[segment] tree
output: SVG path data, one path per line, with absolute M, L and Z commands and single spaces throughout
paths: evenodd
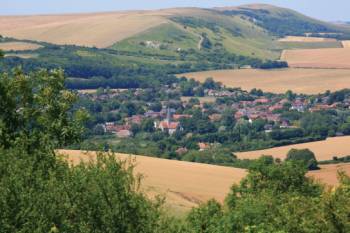
M 0 50 L 0 59 L 4 57 L 4 54 L 2 50 Z
M 292 149 L 288 152 L 287 156 L 287 160 L 302 161 L 306 166 L 309 170 L 314 170 L 319 169 L 318 166 L 316 158 L 314 153 L 308 149 L 302 149 L 300 150 L 296 149 Z
M 26 75 L 18 69 L 15 73 L 9 75 L 1 74 L 0 79 L 0 146 L 0 229 L 1 233 L 20 232 L 94 232 L 98 233 L 107 232 L 169 232 L 168 226 L 164 224 L 160 207 L 163 200 L 151 201 L 139 190 L 139 178 L 133 175 L 133 165 L 127 161 L 121 161 L 112 153 L 96 155 L 96 160 L 74 166 L 69 165 L 64 156 L 58 154 L 55 150 L 60 147 L 78 141 L 85 117 L 81 112 L 72 112 L 75 95 L 64 88 L 64 77 L 62 71 L 54 71 L 48 72 L 43 70 Z
M 236 121 L 234 115 L 235 114 L 234 110 L 230 109 L 228 109 L 224 111 L 222 115 L 221 120 L 222 125 L 226 127 L 228 129 L 233 129 L 235 125 Z
M 49 146 L 57 148 L 74 142 L 78 141 L 83 131 L 82 123 L 87 119 L 87 115 L 82 109 L 75 112 L 71 112 L 71 107 L 78 97 L 73 93 L 65 89 L 63 70 L 56 70 L 49 72 L 43 70 L 26 75 L 22 71 L 18 69 L 12 73 L 8 74 L 0 74 L 0 109 L 2 109 L 0 116 L 0 145 L 6 149 L 13 147 L 19 144 L 27 147 L 28 151 L 34 150 L 43 146 Z
M 152 119 L 146 118 L 148 119 L 144 119 L 141 124 L 141 129 L 146 132 L 154 132 L 155 130 L 154 124 L 154 120 Z

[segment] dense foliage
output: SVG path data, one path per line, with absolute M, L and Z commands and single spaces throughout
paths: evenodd
M 229 15 L 241 15 L 245 17 L 249 17 L 250 20 L 255 23 L 259 26 L 267 30 L 274 35 L 282 37 L 288 35 L 304 35 L 305 33 L 309 33 L 334 32 L 334 29 L 330 26 L 318 21 L 303 16 L 293 11 L 275 12 L 265 9 L 254 9 L 241 7 L 240 10 L 228 10 L 224 11 L 224 14 Z
M 1 125 L 2 140 L 0 147 L 0 232 L 36 232 L 40 233 L 77 232 L 124 232 L 128 233 L 139 232 L 165 233 L 180 232 L 188 233 L 201 232 L 213 233 L 222 232 L 325 232 L 350 232 L 350 178 L 340 172 L 340 186 L 333 189 L 325 188 L 305 176 L 307 170 L 303 162 L 290 160 L 282 163 L 270 157 L 263 157 L 250 166 L 247 177 L 238 185 L 234 185 L 224 205 L 212 200 L 194 209 L 182 220 L 171 218 L 162 211 L 161 200 L 151 202 L 139 189 L 139 179 L 133 175 L 133 166 L 127 161 L 120 161 L 112 154 L 98 154 L 95 162 L 84 163 L 74 166 L 70 165 L 53 151 L 57 146 L 73 142 L 78 135 L 71 135 L 72 130 L 81 129 L 82 114 L 70 114 L 74 94 L 64 89 L 62 72 L 56 71 L 50 72 L 42 71 L 26 75 L 19 70 L 13 73 L 0 75 Z M 51 118 L 53 111 L 56 115 L 56 119 Z M 7 121 L 7 116 L 14 121 Z
M 54 149 L 60 146 L 71 143 L 78 139 L 81 132 L 83 113 L 70 113 L 75 94 L 64 89 L 64 79 L 61 71 L 54 71 L 50 72 L 42 71 L 26 75 L 19 70 L 9 74 L 0 74 L 0 105 L 2 110 L 0 114 L 0 130 L 1 134 L 0 153 L 0 232 L 92 232 L 165 232 L 161 228 L 159 203 L 149 201 L 138 189 L 138 179 L 132 175 L 132 166 L 126 162 L 121 162 L 112 155 L 100 155 L 95 163 L 89 163 L 71 167 L 55 153 Z

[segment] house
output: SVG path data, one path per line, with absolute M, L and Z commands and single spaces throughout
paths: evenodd
M 126 121 L 128 125 L 136 124 L 140 125 L 142 121 L 144 118 L 144 116 L 140 115 L 135 115 L 133 116 L 125 119 L 125 121 Z
M 186 114 L 174 114 L 173 117 L 173 119 L 177 121 L 183 118 L 192 118 L 192 115 Z
M 170 136 L 171 135 L 174 134 L 179 127 L 179 122 L 169 122 L 166 120 L 159 123 L 159 129 L 164 132 L 168 132 Z
M 160 130 L 164 132 L 168 132 L 170 136 L 176 132 L 176 130 L 180 129 L 180 123 L 178 122 L 173 122 L 172 120 L 171 111 L 168 107 L 167 111 L 167 115 L 166 119 L 160 122 L 159 125 L 155 122 L 155 127 L 160 129 Z
M 198 143 L 199 151 L 204 151 L 210 149 L 210 145 L 205 143 L 200 143 L 202 142 Z

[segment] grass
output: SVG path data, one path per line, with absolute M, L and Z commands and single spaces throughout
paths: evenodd
M 332 42 L 279 42 L 279 45 L 284 49 L 312 49 L 331 48 L 342 48 L 343 46 L 341 42 L 339 41 L 336 41 Z

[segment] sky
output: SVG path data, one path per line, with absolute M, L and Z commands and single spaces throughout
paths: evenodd
M 350 0 L 263 0 L 0 0 L 0 15 L 46 14 L 69 13 L 92 12 L 128 10 L 136 10 L 157 9 L 173 7 L 203 7 L 205 8 L 221 6 L 234 6 L 253 3 L 266 3 L 293 9 L 312 17 L 328 21 L 350 21 Z

